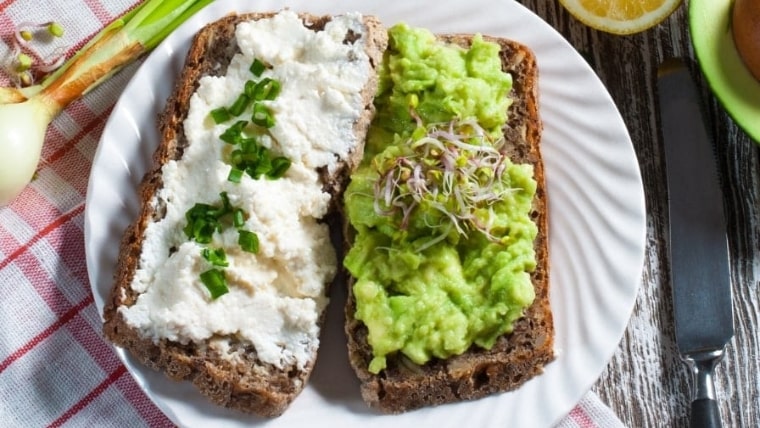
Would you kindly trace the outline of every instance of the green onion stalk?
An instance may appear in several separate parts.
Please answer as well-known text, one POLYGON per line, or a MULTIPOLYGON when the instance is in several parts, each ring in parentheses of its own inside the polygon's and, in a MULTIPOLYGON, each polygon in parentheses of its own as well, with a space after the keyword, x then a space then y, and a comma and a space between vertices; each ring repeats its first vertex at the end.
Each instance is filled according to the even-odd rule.
POLYGON ((54 118, 73 101, 85 94, 102 82, 155 47, 178 26, 213 0, 148 0, 108 25, 59 68, 36 85, 22 89, 8 88, 0 89, 0 195, 0 207, 11 203, 31 180, 37 168, 47 128, 54 118))

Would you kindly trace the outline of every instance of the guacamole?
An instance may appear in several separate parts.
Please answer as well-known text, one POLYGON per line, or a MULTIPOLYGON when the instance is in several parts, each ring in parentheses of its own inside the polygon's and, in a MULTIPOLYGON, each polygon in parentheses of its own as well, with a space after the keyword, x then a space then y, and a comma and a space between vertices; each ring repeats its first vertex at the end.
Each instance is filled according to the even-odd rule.
POLYGON ((536 264, 533 242, 538 230, 530 216, 536 186, 531 165, 513 164, 504 154, 501 128, 506 123, 512 77, 502 71, 498 46, 476 36, 470 49, 438 43, 431 32, 399 24, 389 30, 389 48, 380 72, 380 83, 375 103, 378 112, 371 127, 364 159, 343 196, 348 218, 356 233, 354 244, 343 263, 357 280, 352 289, 356 302, 355 317, 366 325, 374 357, 368 369, 375 374, 386 368, 386 357, 401 353, 416 364, 423 364, 433 358, 444 358, 463 353, 474 344, 489 349, 500 335, 511 332, 513 324, 535 297, 530 275, 536 264))

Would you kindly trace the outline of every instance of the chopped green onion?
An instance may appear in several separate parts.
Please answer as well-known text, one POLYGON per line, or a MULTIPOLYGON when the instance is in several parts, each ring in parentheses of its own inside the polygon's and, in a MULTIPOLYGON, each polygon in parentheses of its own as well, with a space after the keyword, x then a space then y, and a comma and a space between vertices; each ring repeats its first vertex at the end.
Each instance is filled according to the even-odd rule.
POLYGON ((215 208, 209 204, 201 203, 196 203, 193 207, 186 212, 186 217, 188 220, 202 218, 208 216, 208 212, 213 210, 215 208))
POLYGON ((223 248, 212 249, 208 248, 203 248, 201 253, 203 258, 210 262, 212 265, 222 267, 227 267, 228 265, 225 252, 223 248))
POLYGON ((234 149, 230 154, 230 162, 235 169, 240 169, 241 167, 245 168, 243 157, 243 152, 238 149, 234 149))
POLYGON ((213 233, 217 228, 217 225, 215 221, 208 221, 207 219, 201 218, 189 223, 184 229, 184 231, 189 238, 201 244, 207 244, 211 242, 213 233))
POLYGON ((226 107, 220 107, 213 110, 209 113, 216 124, 220 124, 225 122, 231 119, 230 113, 226 107))
POLYGON ((243 132, 244 127, 249 123, 245 121, 238 121, 222 133, 219 138, 223 141, 232 144, 239 144, 244 137, 243 132))
POLYGON ((200 274, 201 282, 205 285, 213 300, 229 292, 224 272, 218 269, 211 269, 200 274))
MULTIPOLYGON (((188 238, 202 244, 207 244, 211 242, 214 231, 222 232, 222 227, 234 226, 239 232, 238 243, 245 252, 257 253, 259 242, 256 233, 240 229, 245 225, 246 213, 242 208, 233 207, 226 192, 220 192, 221 207, 203 203, 197 203, 184 214, 188 222, 183 230, 188 238)), ((201 281, 207 286, 214 299, 228 291, 223 270, 212 269, 201 274, 201 281)), ((214 249, 210 248, 203 248, 200 255, 214 266, 221 267, 228 266, 226 254, 223 248, 214 249)))
POLYGON ((232 115, 237 116, 241 115, 248 107, 250 105, 251 99, 247 94, 243 93, 238 96, 238 97, 233 104, 229 107, 229 111, 232 115))
POLYGON ((227 180, 234 183, 240 183, 244 171, 241 170, 233 167, 229 172, 227 180))
POLYGON ((255 103, 253 109, 253 113, 251 121, 255 124, 262 127, 266 128, 270 128, 274 126, 274 117, 266 106, 259 103, 255 103))
POLYGON ((247 138, 239 140, 240 151, 245 154, 258 154, 261 146, 257 144, 256 138, 252 137, 251 138, 247 138))
POLYGON ((207 244, 211 242, 214 231, 222 232, 222 227, 221 218, 234 211, 226 192, 221 192, 220 197, 222 202, 221 207, 211 205, 203 203, 197 203, 185 213, 187 225, 182 229, 188 238, 202 244, 207 244))
POLYGON ((264 63, 257 58, 255 58, 250 68, 250 72, 256 77, 260 77, 266 67, 264 63))
POLYGON ((253 98, 255 101, 270 100, 274 100, 279 94, 281 90, 281 86, 279 81, 269 78, 265 78, 258 82, 253 90, 253 98))
POLYGON ((276 157, 271 162, 271 170, 266 173, 266 176, 271 179, 275 179, 280 178, 285 174, 291 165, 291 161, 285 157, 276 157))
POLYGON ((247 80, 244 86, 244 93, 252 99, 254 99, 255 91, 257 83, 258 82, 256 82, 252 80, 247 80))
POLYGON ((222 210, 220 214, 217 216, 220 216, 232 211, 232 208, 227 192, 220 192, 220 197, 222 201, 222 210))
POLYGON ((233 211, 233 225, 237 228, 244 226, 245 222, 245 214, 243 210, 239 208, 238 208, 233 211))
POLYGON ((239 233, 238 243, 244 251, 252 253, 258 253, 259 246, 259 242, 258 237, 255 233, 245 230, 240 230, 239 233))
POLYGON ((272 161, 268 150, 264 148, 262 156, 256 162, 251 164, 247 170, 246 170, 252 177, 256 179, 263 175, 267 175, 272 169, 272 161))
POLYGON ((185 216, 188 223, 183 230, 188 238, 202 244, 210 243, 214 231, 221 229, 216 215, 217 211, 213 206, 201 203, 196 203, 193 207, 186 212, 185 216))
POLYGON ((59 23, 55 22, 51 22, 47 27, 48 31, 51 35, 55 37, 59 37, 63 36, 64 32, 64 28, 59 23))
POLYGON ((231 151, 229 155, 229 164, 233 167, 228 175, 228 181, 239 183, 242 178, 242 174, 246 173, 253 178, 257 179, 263 175, 270 179, 274 179, 282 177, 291 165, 291 161, 284 156, 273 157, 268 149, 256 143, 255 139, 250 139, 236 138, 241 147, 231 151))
MULTIPOLYGON (((273 159, 268 150, 259 144, 256 136, 247 135, 245 129, 249 122, 238 120, 218 137, 223 141, 237 147, 230 152, 228 161, 232 167, 228 175, 228 181, 238 183, 242 180, 242 175, 246 173, 256 180, 264 174, 267 178, 274 179, 282 177, 291 165, 291 161, 284 157, 278 157, 273 159)), ((267 101, 275 99, 281 90, 280 82, 270 78, 265 78, 260 81, 249 80, 245 82, 244 91, 230 107, 213 110, 212 115, 217 123, 230 119, 224 115, 240 116, 253 102, 251 121, 254 125, 268 129, 274 126, 275 122, 274 116, 268 107, 259 101, 267 101), (214 115, 217 110, 219 118, 214 115)), ((263 73, 267 66, 262 61, 255 59, 250 68, 251 73, 258 77, 263 73)))

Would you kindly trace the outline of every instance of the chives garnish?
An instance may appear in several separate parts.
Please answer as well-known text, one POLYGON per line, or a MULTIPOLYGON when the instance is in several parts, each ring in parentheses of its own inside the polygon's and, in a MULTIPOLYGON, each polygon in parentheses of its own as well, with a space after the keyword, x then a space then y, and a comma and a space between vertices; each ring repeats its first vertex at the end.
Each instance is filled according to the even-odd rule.
POLYGON ((192 208, 187 211, 185 216, 188 223, 183 230, 188 238, 202 244, 209 243, 214 231, 221 228, 218 219, 218 212, 215 207, 207 204, 200 203, 196 203, 192 208))
POLYGON ((262 127, 266 128, 270 128, 274 126, 274 118, 269 109, 264 105, 259 103, 255 103, 253 107, 253 113, 251 121, 255 124, 262 127))
POLYGON ((226 192, 221 192, 220 197, 222 202, 221 207, 202 203, 197 203, 185 213, 187 224, 183 230, 188 238, 202 244, 206 244, 211 242, 212 236, 215 231, 222 232, 222 219, 225 215, 234 212, 226 192))
POLYGON ((264 63, 257 58, 253 60, 253 62, 249 69, 252 74, 257 77, 260 77, 266 67, 264 63))
POLYGON ((238 208, 233 211, 233 225, 237 228, 239 228, 243 226, 245 221, 245 214, 243 210, 239 208, 238 208))
POLYGON ((255 179, 259 178, 261 175, 265 175, 271 171, 272 167, 271 158, 269 152, 266 148, 262 148, 262 152, 257 162, 251 164, 246 171, 255 179))
POLYGON ((220 107, 213 110, 209 113, 216 124, 220 124, 225 122, 231 119, 230 113, 226 107, 220 107))
POLYGON ((233 167, 229 172, 227 180, 234 183, 240 183, 244 171, 241 170, 233 167))
POLYGON ((288 158, 284 157, 276 157, 271 162, 271 169, 266 174, 267 178, 274 179, 281 178, 286 172, 290 166, 291 162, 288 158))
POLYGON ((230 144, 238 144, 243 138, 243 130, 248 123, 247 121, 241 121, 238 121, 229 128, 222 133, 219 138, 223 141, 230 144))
POLYGON ((250 105, 251 99, 247 94, 243 93, 238 96, 238 97, 233 104, 229 107, 229 111, 232 115, 237 116, 241 115, 248 107, 250 105))
POLYGON ((258 252, 259 244, 258 236, 254 233, 246 230, 240 230, 239 233, 238 243, 243 250, 254 254, 258 252))
MULTIPOLYGON (((275 120, 271 111, 262 101, 273 101, 281 91, 281 85, 279 81, 266 77, 257 82, 253 80, 246 81, 243 91, 230 106, 216 108, 209 113, 215 124, 220 124, 242 115, 250 108, 251 114, 251 121, 238 120, 222 132, 219 137, 223 142, 236 146, 228 153, 231 167, 227 180, 234 183, 240 183, 245 172, 255 179, 263 175, 270 179, 281 178, 291 165, 291 161, 283 156, 273 157, 268 149, 258 143, 256 136, 267 132, 255 127, 247 128, 251 124, 267 129, 274 126, 275 120), (247 135, 252 132, 256 135, 247 135)), ((222 232, 223 228, 231 225, 238 229, 238 243, 243 251, 256 254, 259 250, 259 240, 256 233, 243 229, 247 215, 243 209, 232 206, 226 192, 220 193, 221 206, 197 203, 185 213, 187 224, 183 229, 188 238, 202 244, 208 244, 212 242, 214 232, 222 232)), ((205 285, 213 300, 229 291, 224 270, 220 269, 228 266, 225 249, 204 247, 201 251, 201 256, 215 267, 200 274, 200 280, 205 285)), ((261 77, 267 66, 260 59, 255 59, 248 70, 256 77, 261 77)))
POLYGON ((245 154, 257 154, 259 151, 261 146, 258 145, 255 138, 244 138, 239 142, 240 150, 245 154))
MULTIPOLYGON (((212 116, 217 123, 243 114, 246 110, 251 109, 251 121, 239 120, 219 135, 221 140, 236 147, 229 154, 229 163, 232 167, 227 179, 231 182, 240 183, 245 172, 253 178, 257 179, 263 175, 271 179, 282 177, 292 163, 284 157, 272 158, 269 150, 257 143, 256 135, 248 135, 249 132, 262 132, 253 128, 246 129, 251 123, 258 127, 269 129, 275 125, 275 119, 271 111, 262 101, 270 101, 275 99, 281 90, 280 82, 266 76, 259 81, 249 80, 245 82, 243 91, 230 107, 221 107, 212 111, 212 116)), ((249 69, 255 77, 260 77, 268 66, 260 60, 255 58, 249 69)))
POLYGON ((231 211, 231 206, 227 192, 222 192, 220 193, 220 197, 222 201, 222 206, 223 210, 222 214, 231 211))
POLYGON ((254 101, 270 100, 274 100, 281 90, 281 86, 279 81, 269 78, 265 78, 258 82, 253 90, 253 95, 252 97, 254 101))
POLYGON ((247 80, 244 86, 244 93, 252 99, 255 99, 254 95, 256 90, 257 82, 252 80, 247 80))
POLYGON ((224 272, 221 270, 213 268, 200 274, 201 282, 205 285, 213 300, 229 292, 224 272))
POLYGON ((208 248, 204 248, 201 253, 203 258, 210 262, 212 265, 222 267, 227 267, 228 263, 226 259, 226 254, 223 248, 212 249, 208 248))

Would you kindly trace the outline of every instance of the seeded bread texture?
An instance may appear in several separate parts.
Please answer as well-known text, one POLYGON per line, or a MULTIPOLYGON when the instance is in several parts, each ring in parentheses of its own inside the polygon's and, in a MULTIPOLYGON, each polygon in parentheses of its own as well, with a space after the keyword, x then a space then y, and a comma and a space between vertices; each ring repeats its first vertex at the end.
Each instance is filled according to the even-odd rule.
MULTIPOLYGON (((443 360, 435 359, 421 366, 413 363, 400 353, 388 357, 386 369, 377 374, 370 373, 367 368, 373 356, 367 337, 367 327, 355 318, 356 305, 353 295, 353 280, 349 274, 345 329, 348 339, 349 359, 361 383, 361 395, 368 405, 385 413, 398 413, 428 406, 480 398, 492 394, 515 389, 542 372, 545 365, 554 359, 554 328, 549 299, 549 276, 547 203, 543 164, 539 145, 542 127, 538 111, 538 69, 534 53, 522 44, 501 38, 483 37, 500 45, 501 68, 513 76, 512 103, 508 112, 508 123, 503 132, 510 148, 508 153, 513 162, 533 164, 534 177, 538 184, 531 215, 538 227, 538 235, 534 242, 538 267, 530 276, 535 289, 535 301, 525 312, 525 316, 516 322, 512 333, 501 336, 489 351, 474 345, 463 354, 443 360)), ((472 35, 438 35, 440 40, 467 47, 471 43, 472 35)), ((353 230, 347 223, 344 229, 346 244, 350 248, 353 230)))
MULTIPOLYGON (((140 212, 137 220, 128 227, 123 236, 112 292, 104 310, 104 334, 114 344, 127 350, 144 364, 153 369, 163 371, 170 379, 190 381, 215 404, 267 417, 280 416, 305 386, 314 365, 316 352, 303 370, 294 366, 281 369, 260 360, 251 344, 243 342, 234 337, 215 338, 228 341, 231 350, 238 356, 234 359, 224 359, 206 343, 190 343, 185 345, 164 339, 156 343, 129 326, 117 311, 118 307, 134 305, 138 296, 130 286, 139 262, 144 232, 148 224, 163 218, 162 207, 151 207, 150 201, 162 185, 161 168, 168 160, 180 159, 188 142, 183 132, 183 122, 187 114, 190 98, 197 88, 201 77, 208 75, 224 75, 232 58, 239 50, 236 44, 234 34, 236 23, 271 17, 275 13, 230 14, 204 27, 194 37, 181 74, 158 122, 161 141, 153 156, 153 165, 139 187, 140 212)), ((372 101, 377 85, 375 73, 371 72, 371 76, 362 93, 364 111, 353 128, 360 142, 335 171, 319 171, 326 190, 338 201, 351 172, 361 159, 366 131, 374 114, 372 101)), ((365 32, 362 40, 373 69, 380 64, 387 41, 387 33, 378 20, 370 16, 364 16, 365 32)), ((306 25, 316 30, 323 29, 331 17, 300 14, 306 25)), ((348 33, 344 43, 355 43, 358 35, 348 33)))

